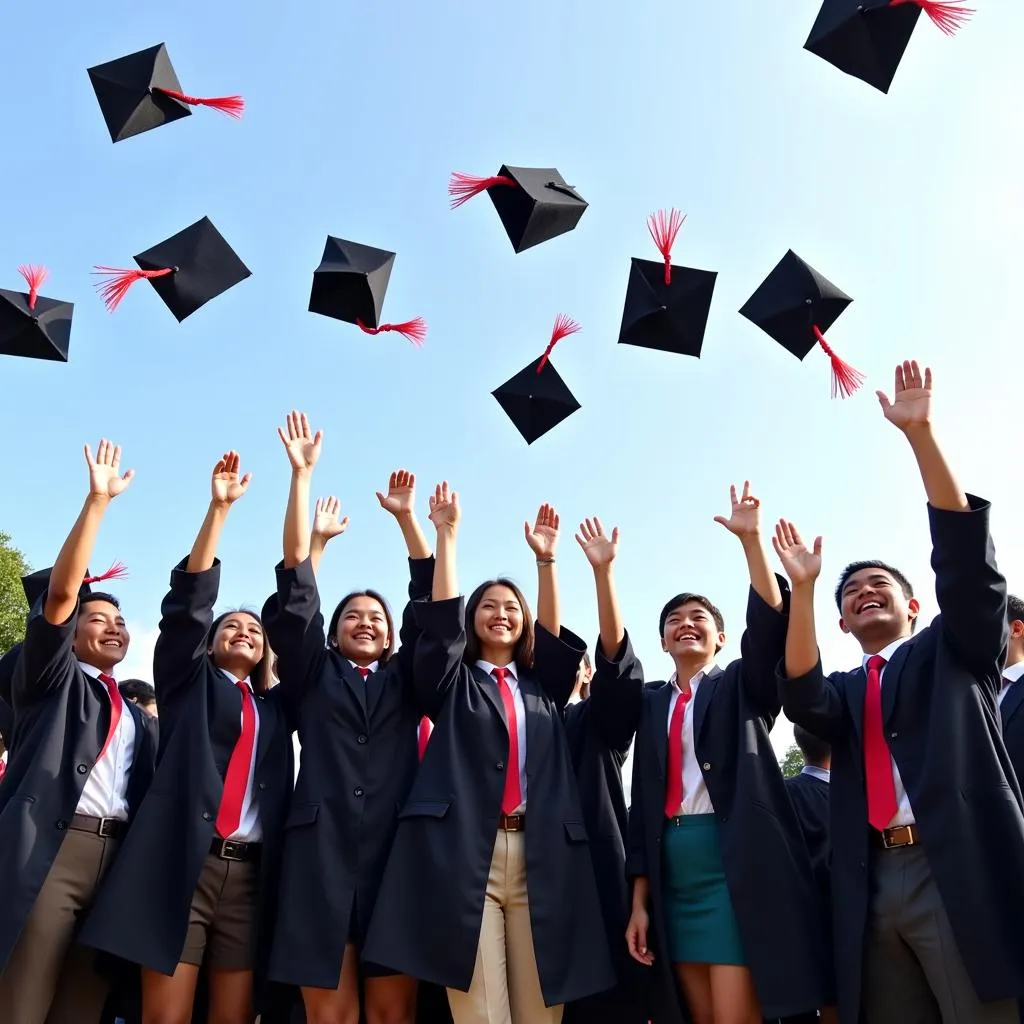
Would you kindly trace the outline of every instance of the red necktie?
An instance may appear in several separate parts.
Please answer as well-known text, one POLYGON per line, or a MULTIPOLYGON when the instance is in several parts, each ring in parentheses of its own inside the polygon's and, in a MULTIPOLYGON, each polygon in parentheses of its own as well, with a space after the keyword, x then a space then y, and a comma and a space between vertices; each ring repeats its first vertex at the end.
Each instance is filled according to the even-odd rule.
POLYGON ((692 691, 679 693, 675 703, 669 726, 667 761, 666 771, 667 777, 664 811, 665 817, 675 817, 679 812, 683 799, 683 729, 686 706, 691 698, 692 691))
POLYGON ((7 766, 6 762, 0 759, 0 780, 1 782, 6 772, 7 766))
POLYGON ((98 678, 103 682, 107 689, 111 705, 111 717, 106 740, 96 760, 101 760, 109 747, 112 741, 123 710, 123 700, 114 677, 101 673, 98 678))
POLYGON ((423 759, 433 727, 432 723, 428 717, 424 716, 421 720, 418 727, 418 755, 420 762, 423 759))
POLYGON ((509 738, 509 747, 504 790, 501 808, 503 814, 512 815, 522 803, 519 769, 519 751, 517 718, 515 704, 511 689, 507 681, 508 668, 496 667, 491 671, 498 684, 506 715, 509 738))
POLYGON ((356 669, 364 681, 371 674, 371 670, 368 667, 356 666, 356 669))
POLYGON ((883 733, 880 675, 887 661, 877 654, 868 659, 863 720, 863 750, 869 823, 877 830, 885 831, 898 809, 890 752, 883 733))
POLYGON ((256 715, 253 698, 248 683, 240 681, 236 683, 242 694, 241 731, 231 756, 225 775, 223 793, 215 825, 219 836, 226 839, 238 830, 241 819, 246 790, 248 783, 256 730, 256 715))

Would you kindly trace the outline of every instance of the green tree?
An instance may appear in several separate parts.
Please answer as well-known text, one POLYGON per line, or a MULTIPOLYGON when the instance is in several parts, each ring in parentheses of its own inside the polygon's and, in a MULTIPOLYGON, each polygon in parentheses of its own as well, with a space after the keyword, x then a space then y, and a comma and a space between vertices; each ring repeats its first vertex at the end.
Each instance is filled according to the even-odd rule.
POLYGON ((31 570, 22 553, 12 545, 10 535, 0 531, 0 656, 24 638, 25 626, 28 608, 20 578, 31 570))
POLYGON ((804 766, 804 758, 799 748, 794 744, 789 747, 784 756, 779 762, 782 773, 785 778, 790 778, 798 774, 804 766))

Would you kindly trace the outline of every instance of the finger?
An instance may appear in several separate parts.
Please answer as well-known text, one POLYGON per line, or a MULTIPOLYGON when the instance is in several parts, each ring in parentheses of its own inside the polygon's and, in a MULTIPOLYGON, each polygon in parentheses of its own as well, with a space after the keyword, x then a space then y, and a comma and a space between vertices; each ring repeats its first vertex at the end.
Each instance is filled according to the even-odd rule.
POLYGON ((115 472, 119 468, 121 457, 121 447, 118 445, 113 447, 113 450, 111 454, 111 465, 115 472))
POLYGON ((524 521, 524 536, 528 543, 530 540, 532 535, 530 525, 528 521, 524 521))
POLYGON ((730 500, 732 505, 734 506, 738 504, 737 491, 735 485, 730 485, 730 500))
POLYGON ((121 478, 126 487, 134 477, 135 473, 134 469, 129 469, 123 474, 121 478))
POLYGON ((375 493, 380 506, 386 508, 386 496, 382 492, 378 491, 375 493))
POLYGON ((296 439, 299 435, 299 421, 297 411, 293 410, 288 415, 288 423, 289 439, 296 439))
POLYGON ((347 529, 350 522, 350 518, 346 515, 339 523, 342 529, 347 529))
POLYGON ((390 475, 388 483, 389 490, 395 488, 398 484, 398 473, 393 471, 390 475))
POLYGON ((745 480, 743 488, 742 499, 745 503, 750 496, 750 484, 749 480, 745 480))
POLYGON ((300 422, 303 439, 310 439, 311 437, 309 423, 307 415, 303 412, 300 416, 300 422))
POLYGON ((552 528, 556 531, 558 531, 560 527, 560 518, 558 514, 552 509, 552 528))
POLYGON ((251 481, 251 473, 246 473, 240 478, 239 484, 243 491, 247 489, 251 481))
POLYGON ((813 551, 814 555, 820 557, 822 550, 822 542, 823 538, 821 536, 817 536, 814 541, 813 547, 813 551))
POLYGON ((932 371, 930 367, 926 367, 924 373, 924 387, 927 391, 932 389, 932 371))
POLYGON ((285 434, 284 429, 280 425, 277 429, 277 432, 281 441, 287 448, 289 439, 285 434))
POLYGON ((879 401, 879 402, 884 414, 891 408, 891 403, 886 394, 881 391, 876 391, 876 395, 879 401))
POLYGON ((313 445, 318 448, 321 446, 323 438, 323 430, 318 430, 313 438, 313 445))
POLYGON ((94 468, 96 464, 89 445, 85 444, 83 447, 85 458, 88 466, 90 470, 94 468))
POLYGON ((727 526, 728 522, 725 518, 717 514, 713 519, 713 521, 723 526, 727 526))
POLYGON ((919 365, 916 360, 911 360, 910 365, 911 373, 910 378, 913 383, 913 387, 917 389, 921 388, 923 382, 919 365))
POLYGON ((595 531, 597 536, 603 536, 604 533, 603 528, 598 517, 595 516, 593 520, 595 531))
POLYGON ((773 547, 781 561, 784 557, 785 550, 776 535, 771 538, 773 547))
POLYGON ((411 489, 415 488, 416 479, 414 473, 410 472, 408 475, 408 481, 407 486, 411 489))
POLYGON ((97 463, 102 465, 107 463, 107 458, 108 442, 102 437, 98 445, 97 452, 97 463))
POLYGON ((324 509, 324 502, 322 498, 317 498, 315 503, 315 507, 314 511, 316 516, 320 515, 324 509))
POLYGON ((617 526, 612 528, 612 533, 611 538, 613 545, 617 545, 619 538, 619 529, 617 526))
POLYGON ((585 550, 587 546, 587 543, 579 533, 575 533, 575 538, 580 547, 585 550))
POLYGON ((451 493, 450 500, 452 505, 458 507, 458 496, 457 492, 453 491, 451 493))

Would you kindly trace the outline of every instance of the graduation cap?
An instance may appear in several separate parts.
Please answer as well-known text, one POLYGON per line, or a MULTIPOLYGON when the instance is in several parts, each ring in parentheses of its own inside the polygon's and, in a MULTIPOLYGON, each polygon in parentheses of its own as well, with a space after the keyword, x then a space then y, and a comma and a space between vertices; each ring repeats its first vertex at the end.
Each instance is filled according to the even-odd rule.
POLYGON ((396 253, 328 235, 321 263, 314 272, 308 311, 357 325, 365 333, 373 335, 391 332, 401 334, 417 347, 423 346, 428 328, 422 317, 396 324, 380 322, 384 300, 396 253))
POLYGON ((825 340, 824 334, 853 300, 790 250, 777 265, 740 310, 741 314, 764 331, 788 351, 801 360, 818 345, 830 358, 832 370, 832 397, 847 397, 857 390, 865 380, 864 375, 840 359, 825 340))
POLYGON ((559 340, 580 330, 579 324, 561 313, 556 319, 549 343, 543 354, 491 393, 529 445, 580 408, 579 403, 550 361, 550 354, 559 340))
POLYGON ((944 34, 951 35, 975 12, 953 0, 824 0, 804 48, 829 62, 842 71, 867 83, 884 93, 888 91, 922 10, 944 34))
POLYGON ((157 45, 88 69, 88 73, 111 138, 114 143, 191 115, 193 106, 212 107, 236 119, 242 116, 245 101, 238 95, 209 98, 200 98, 184 94, 164 44, 157 45))
POLYGON ((204 218, 134 258, 140 269, 121 269, 97 266, 94 273, 107 279, 96 284, 108 309, 113 313, 136 280, 148 280, 175 317, 181 322, 212 299, 249 277, 251 273, 208 218, 204 218))
POLYGON ((456 172, 451 175, 448 188, 452 209, 456 208, 483 191, 487 192, 517 253, 575 229, 588 205, 572 185, 568 185, 555 168, 522 168, 503 165, 496 176, 481 178, 456 172))
POLYGON ((45 267, 24 264, 17 269, 28 285, 28 292, 0 290, 0 354, 22 357, 67 362, 73 311, 73 303, 40 296, 38 292, 49 274, 45 267))
POLYGON ((676 209, 654 213, 647 219, 650 233, 663 258, 663 262, 632 258, 619 339, 620 343, 696 357, 700 356, 717 273, 672 265, 671 250, 685 217, 676 209))
MULTIPOLYGON (((30 608, 45 594, 48 588, 52 571, 52 567, 39 570, 22 577, 22 584, 26 599, 30 608)), ((115 562, 106 572, 97 576, 92 576, 87 572, 79 591, 80 598, 91 594, 91 585, 109 580, 117 580, 126 578, 128 574, 125 566, 119 562, 115 562)))

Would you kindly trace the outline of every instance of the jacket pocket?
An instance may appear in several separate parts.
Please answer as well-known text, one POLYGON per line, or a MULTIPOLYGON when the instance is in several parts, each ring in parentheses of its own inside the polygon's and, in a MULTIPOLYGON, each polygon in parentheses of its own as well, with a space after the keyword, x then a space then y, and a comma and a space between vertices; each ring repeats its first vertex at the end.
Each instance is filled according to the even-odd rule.
POLYGON ((574 822, 572 821, 563 823, 567 838, 570 843, 586 843, 590 841, 585 827, 582 822, 574 822))
POLYGON ((407 802, 399 814, 399 819, 403 819, 419 817, 426 817, 440 819, 445 817, 450 807, 450 801, 434 800, 416 800, 407 802))
POLYGON ((285 829, 314 824, 317 820, 319 808, 319 803, 304 803, 292 806, 289 811, 285 824, 285 829))

